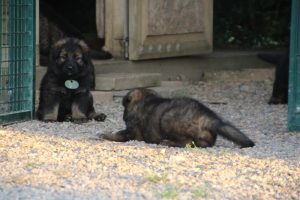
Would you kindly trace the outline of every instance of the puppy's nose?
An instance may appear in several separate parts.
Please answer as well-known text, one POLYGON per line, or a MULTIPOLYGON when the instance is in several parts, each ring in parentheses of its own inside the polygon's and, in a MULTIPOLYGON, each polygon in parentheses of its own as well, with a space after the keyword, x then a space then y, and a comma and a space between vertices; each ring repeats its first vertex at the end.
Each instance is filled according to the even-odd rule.
POLYGON ((68 70, 72 70, 73 69, 72 65, 68 65, 67 68, 68 70))

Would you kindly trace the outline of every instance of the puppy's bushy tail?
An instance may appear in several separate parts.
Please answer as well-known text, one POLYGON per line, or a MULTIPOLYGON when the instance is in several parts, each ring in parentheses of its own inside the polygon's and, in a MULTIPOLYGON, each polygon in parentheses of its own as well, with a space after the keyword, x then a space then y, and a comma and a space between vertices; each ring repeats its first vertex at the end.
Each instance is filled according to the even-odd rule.
POLYGON ((225 122, 219 122, 218 125, 214 126, 214 131, 227 139, 232 141, 238 144, 243 148, 248 147, 252 147, 255 145, 253 141, 250 139, 243 133, 237 128, 230 124, 225 122))

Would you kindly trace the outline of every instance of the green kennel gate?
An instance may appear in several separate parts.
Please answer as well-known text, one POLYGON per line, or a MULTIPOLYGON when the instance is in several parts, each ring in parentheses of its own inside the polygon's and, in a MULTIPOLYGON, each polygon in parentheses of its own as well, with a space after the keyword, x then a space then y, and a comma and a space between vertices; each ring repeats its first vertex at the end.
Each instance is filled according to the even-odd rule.
POLYGON ((1 43, 0 58, 0 124, 3 124, 32 119, 34 114, 34 92, 35 62, 35 17, 35 0, 0 0, 0 39, 1 43))
POLYGON ((300 0, 292 0, 292 15, 291 30, 290 51, 290 55, 289 76, 289 80, 288 113, 288 129, 291 131, 295 131, 300 130, 300 0))

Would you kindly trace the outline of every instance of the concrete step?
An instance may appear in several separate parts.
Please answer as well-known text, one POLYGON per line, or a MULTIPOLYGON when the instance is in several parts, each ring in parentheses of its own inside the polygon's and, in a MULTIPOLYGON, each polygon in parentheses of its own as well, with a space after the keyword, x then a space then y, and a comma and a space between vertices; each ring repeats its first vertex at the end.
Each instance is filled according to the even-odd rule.
MULTIPOLYGON (((161 74, 159 73, 107 73, 105 74, 96 74, 96 90, 104 91, 115 90, 120 90, 129 89, 137 87, 148 87, 159 86, 161 81, 161 74)), ((36 70, 36 89, 39 89, 39 86, 42 78, 46 72, 47 67, 37 67, 36 70)))
POLYGON ((109 91, 93 91, 91 92, 93 96, 94 103, 109 103, 113 101, 113 92, 109 91))
MULTIPOLYGON (((245 68, 243 69, 223 69, 225 70, 220 69, 216 70, 217 69, 208 69, 202 72, 201 77, 201 81, 214 81, 218 80, 225 81, 254 81, 273 80, 274 78, 275 68, 245 68)), ((111 89, 114 90, 122 90, 125 88, 118 85, 122 83, 120 79, 114 78, 108 78, 109 74, 105 75, 105 74, 102 75, 98 74, 95 76, 100 77, 96 82, 99 89, 100 90, 106 91, 110 88, 120 88, 118 89, 111 89), (116 85, 117 87, 113 86, 116 85)), ((36 88, 38 91, 41 78, 45 72, 45 67, 38 67, 37 70, 36 84, 36 88)), ((188 77, 182 76, 178 77, 178 80, 187 81, 189 80, 188 77)), ((164 79, 160 81, 165 81, 164 79)), ((172 82, 171 80, 167 82, 172 82)))
MULTIPOLYGON (((247 74, 247 70, 257 70, 261 69, 266 70, 274 68, 274 66, 259 59, 256 55, 262 52, 252 51, 215 51, 212 53, 207 55, 197 56, 189 56, 176 58, 156 59, 139 61, 117 60, 113 59, 109 60, 94 60, 95 70, 96 75, 100 74, 123 73, 157 73, 161 74, 161 80, 179 80, 186 81, 190 80, 195 81, 204 80, 227 79, 225 74, 230 71, 234 71, 233 75, 241 79, 252 77, 247 74)), ((39 88, 40 80, 46 71, 46 67, 36 67, 36 87, 39 88)), ((261 75, 254 77, 263 79, 264 74, 262 72, 261 75)), ((231 80, 231 74, 228 79, 231 80)))
MULTIPOLYGON (((113 101, 113 92, 109 91, 93 91, 91 92, 93 96, 94 103, 98 103, 102 104, 109 103, 113 101)), ((36 90, 36 105, 38 105, 39 101, 39 90, 36 90)))
POLYGON ((255 68, 253 69, 246 69, 226 70, 208 70, 203 73, 203 81, 255 81, 274 80, 275 68, 255 68))
POLYGON ((160 73, 162 76, 162 80, 190 80, 195 81, 204 80, 205 72, 224 70, 256 69, 263 68, 273 68, 274 66, 259 59, 257 56, 258 51, 214 51, 213 53, 206 55, 179 57, 174 58, 158 59, 147 60, 137 61, 119 60, 115 59, 107 60, 94 60, 95 70, 97 74, 110 73, 160 73))
POLYGON ((96 74, 96 85, 95 89, 97 90, 106 91, 124 90, 129 89, 140 87, 149 87, 160 86, 161 82, 161 75, 158 73, 110 73, 106 74, 96 74))

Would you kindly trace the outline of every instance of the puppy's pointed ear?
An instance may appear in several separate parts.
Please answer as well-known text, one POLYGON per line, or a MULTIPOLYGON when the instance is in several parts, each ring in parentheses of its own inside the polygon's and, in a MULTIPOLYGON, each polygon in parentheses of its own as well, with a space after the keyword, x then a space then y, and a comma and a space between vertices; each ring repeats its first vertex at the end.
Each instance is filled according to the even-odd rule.
POLYGON ((83 40, 79 40, 78 43, 79 47, 81 48, 82 54, 82 58, 84 65, 85 68, 87 73, 91 74, 91 78, 90 87, 93 91, 95 88, 95 68, 93 63, 92 60, 89 47, 88 46, 83 40))
POLYGON ((137 103, 141 101, 143 99, 144 95, 144 94, 142 89, 135 89, 131 90, 123 99, 123 103, 122 101, 123 106, 128 106, 130 104, 137 103))
POLYGON ((50 51, 49 56, 48 70, 54 72, 56 74, 60 74, 60 71, 58 66, 58 62, 59 56, 62 46, 59 46, 53 45, 50 51))
POLYGON ((87 44, 82 40, 81 39, 78 43, 81 48, 83 51, 84 52, 88 52, 89 50, 89 48, 87 44))
POLYGON ((67 43, 68 39, 69 38, 65 38, 58 40, 53 46, 53 48, 58 49, 60 49, 63 45, 67 43))
POLYGON ((82 50, 83 54, 83 58, 85 62, 89 62, 91 60, 90 51, 90 50, 87 44, 82 40, 81 39, 78 43, 78 44, 82 50))
POLYGON ((65 45, 67 42, 67 38, 65 38, 58 40, 52 47, 50 53, 50 60, 54 61, 55 63, 56 61, 56 60, 59 56, 61 50, 64 44, 65 45))
POLYGON ((83 56, 83 60, 86 65, 90 67, 94 67, 91 65, 93 65, 91 59, 91 55, 90 50, 87 44, 82 40, 81 39, 78 43, 78 44, 82 50, 83 56))

